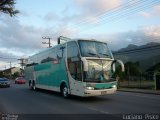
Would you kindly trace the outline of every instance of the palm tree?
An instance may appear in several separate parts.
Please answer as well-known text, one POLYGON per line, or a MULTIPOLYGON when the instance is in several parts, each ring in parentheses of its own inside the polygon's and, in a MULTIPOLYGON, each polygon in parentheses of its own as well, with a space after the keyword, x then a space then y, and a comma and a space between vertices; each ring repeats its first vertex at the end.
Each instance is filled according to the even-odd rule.
POLYGON ((0 12, 2 12, 10 15, 11 17, 16 15, 16 14, 20 12, 14 8, 14 4, 16 4, 15 0, 0 0, 0 12))

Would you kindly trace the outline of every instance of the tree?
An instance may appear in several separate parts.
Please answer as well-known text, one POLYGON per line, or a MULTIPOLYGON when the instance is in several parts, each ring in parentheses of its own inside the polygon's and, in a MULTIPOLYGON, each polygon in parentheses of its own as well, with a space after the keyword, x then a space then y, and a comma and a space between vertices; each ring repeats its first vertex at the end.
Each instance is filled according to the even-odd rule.
POLYGON ((20 73, 19 72, 15 72, 13 75, 13 77, 14 79, 19 76, 20 76, 20 73))
POLYGON ((136 63, 131 62, 127 62, 126 64, 125 62, 125 73, 126 75, 137 76, 141 75, 142 72, 139 65, 139 62, 134 62, 136 63))
POLYGON ((0 0, 0 12, 2 12, 10 15, 11 17, 17 15, 15 14, 19 13, 19 11, 15 9, 14 5, 16 4, 15 0, 0 0))
POLYGON ((148 70, 147 68, 146 72, 151 72, 149 71, 156 72, 160 72, 160 63, 156 63, 158 64, 151 66, 148 70))
POLYGON ((117 77, 118 76, 121 80, 125 78, 125 76, 140 76, 142 73, 141 68, 140 70, 139 62, 134 62, 136 63, 132 62, 128 61, 130 62, 125 63, 125 72, 123 72, 121 71, 121 67, 119 66, 116 67, 116 70, 113 76, 113 77, 117 77))
POLYGON ((119 77, 120 80, 123 80, 125 75, 125 74, 123 71, 122 73, 122 69, 120 65, 118 66, 116 66, 116 70, 113 76, 113 77, 117 78, 115 77, 119 77))
POLYGON ((4 77, 3 72, 4 71, 0 71, 0 77, 4 77))

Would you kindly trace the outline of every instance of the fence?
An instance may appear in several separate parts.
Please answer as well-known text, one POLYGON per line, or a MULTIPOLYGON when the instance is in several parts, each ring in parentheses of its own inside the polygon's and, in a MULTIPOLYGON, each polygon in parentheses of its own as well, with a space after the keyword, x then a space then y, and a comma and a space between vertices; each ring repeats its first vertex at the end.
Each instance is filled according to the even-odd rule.
POLYGON ((123 80, 119 80, 118 83, 118 87, 124 87, 131 88, 135 88, 150 89, 155 89, 155 85, 154 74, 152 73, 146 73, 145 75, 135 76, 125 76, 123 80))

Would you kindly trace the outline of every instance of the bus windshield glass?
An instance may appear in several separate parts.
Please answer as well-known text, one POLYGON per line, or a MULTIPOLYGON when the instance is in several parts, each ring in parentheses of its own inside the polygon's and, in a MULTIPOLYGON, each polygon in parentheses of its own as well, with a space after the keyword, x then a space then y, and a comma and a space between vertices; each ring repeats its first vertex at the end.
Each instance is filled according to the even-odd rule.
POLYGON ((93 41, 80 40, 78 41, 79 45, 82 58, 83 57, 91 57, 106 58, 112 58, 111 55, 111 54, 108 48, 106 43, 101 42, 93 41))
POLYGON ((84 81, 87 82, 107 82, 116 81, 113 79, 112 78, 113 73, 111 71, 111 67, 112 61, 97 59, 92 60, 94 59, 89 59, 87 60, 88 64, 88 70, 89 71, 85 72, 84 77, 84 81))

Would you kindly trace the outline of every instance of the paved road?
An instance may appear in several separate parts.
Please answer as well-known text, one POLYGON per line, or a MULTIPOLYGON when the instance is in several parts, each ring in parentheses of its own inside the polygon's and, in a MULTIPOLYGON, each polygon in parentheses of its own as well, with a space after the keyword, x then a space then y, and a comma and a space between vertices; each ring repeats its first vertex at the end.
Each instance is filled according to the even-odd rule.
POLYGON ((11 88, 0 88, 0 112, 2 113, 19 114, 95 114, 107 114, 111 115, 122 114, 138 114, 142 113, 147 114, 155 113, 160 113, 160 95, 142 94, 138 93, 122 92, 117 92, 116 94, 112 95, 100 96, 96 97, 84 98, 72 96, 70 99, 65 99, 58 93, 41 90, 35 91, 30 90, 27 85, 23 85, 11 84, 11 88))

